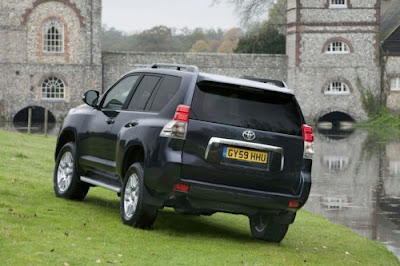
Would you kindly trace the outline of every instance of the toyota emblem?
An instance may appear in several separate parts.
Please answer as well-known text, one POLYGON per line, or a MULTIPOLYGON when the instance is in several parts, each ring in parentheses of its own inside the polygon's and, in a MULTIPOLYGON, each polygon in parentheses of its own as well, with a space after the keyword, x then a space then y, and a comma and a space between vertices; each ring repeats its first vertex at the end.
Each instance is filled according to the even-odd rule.
POLYGON ((244 139, 248 141, 252 141, 256 138, 256 134, 252 131, 244 131, 242 135, 244 139))

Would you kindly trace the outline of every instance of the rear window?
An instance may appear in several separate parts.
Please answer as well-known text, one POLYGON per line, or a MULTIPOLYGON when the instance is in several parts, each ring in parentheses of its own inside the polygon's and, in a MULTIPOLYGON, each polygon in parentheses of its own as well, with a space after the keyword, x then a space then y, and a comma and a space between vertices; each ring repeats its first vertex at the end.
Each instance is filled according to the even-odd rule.
POLYGON ((293 95, 276 92, 221 83, 207 82, 204 81, 197 84, 192 103, 190 116, 192 119, 254 129, 301 136, 301 126, 304 120, 299 108, 298 104, 293 95))

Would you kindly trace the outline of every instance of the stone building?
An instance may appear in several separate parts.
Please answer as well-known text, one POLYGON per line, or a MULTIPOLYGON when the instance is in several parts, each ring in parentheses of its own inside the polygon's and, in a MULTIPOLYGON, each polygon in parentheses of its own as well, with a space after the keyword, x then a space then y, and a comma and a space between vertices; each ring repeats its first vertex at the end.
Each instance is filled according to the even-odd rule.
POLYGON ((0 114, 10 121, 20 111, 29 106, 37 109, 48 108, 56 119, 61 119, 65 116, 68 109, 81 103, 80 96, 85 89, 100 89, 102 85, 102 72, 100 38, 101 30, 101 0, 0 0, 0 114))
POLYGON ((397 14, 394 8, 388 8, 388 4, 398 4, 399 0, 389 0, 381 3, 381 0, 288 0, 287 55, 214 54, 170 53, 129 53, 101 52, 100 44, 101 24, 101 0, 0 0, 0 85, 0 116, 8 120, 18 117, 25 119, 27 107, 35 107, 37 111, 47 107, 56 120, 61 120, 70 108, 81 104, 81 94, 88 89, 103 91, 125 72, 133 68, 157 62, 192 64, 197 65, 202 71, 239 77, 247 75, 256 77, 282 79, 294 90, 306 116, 308 123, 314 124, 321 117, 329 113, 337 113, 344 114, 357 121, 367 120, 367 114, 360 101, 360 91, 369 90, 376 95, 386 91, 389 108, 400 109, 397 103, 400 99, 400 90, 390 90, 391 80, 400 77, 399 62, 398 56, 390 55, 384 68, 380 65, 380 24, 384 25, 385 31, 392 32, 391 20, 383 12, 397 14), (381 82, 381 71, 384 71, 384 81, 381 82))

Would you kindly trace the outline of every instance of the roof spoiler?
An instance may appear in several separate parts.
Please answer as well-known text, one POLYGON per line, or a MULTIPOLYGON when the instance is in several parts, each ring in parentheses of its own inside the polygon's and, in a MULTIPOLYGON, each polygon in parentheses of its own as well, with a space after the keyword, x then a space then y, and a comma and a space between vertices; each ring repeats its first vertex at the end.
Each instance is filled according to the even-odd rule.
POLYGON ((242 79, 245 79, 260 82, 274 85, 281 88, 287 88, 287 87, 286 83, 280 80, 271 79, 259 78, 254 77, 250 76, 243 76, 242 79))

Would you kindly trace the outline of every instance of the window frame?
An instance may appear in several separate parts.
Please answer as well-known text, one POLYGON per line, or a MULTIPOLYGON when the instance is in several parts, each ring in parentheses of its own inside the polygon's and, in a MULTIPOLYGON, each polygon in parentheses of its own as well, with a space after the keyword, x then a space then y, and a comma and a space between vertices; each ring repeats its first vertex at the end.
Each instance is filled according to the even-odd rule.
MULTIPOLYGON (((66 84, 63 79, 55 75, 53 75, 45 78, 41 83, 41 100, 48 101, 65 101, 66 99, 66 84), (58 88, 51 88, 45 87, 45 84, 46 82, 51 80, 52 78, 53 83, 55 80, 59 81, 58 85, 62 84, 61 88, 58 89, 63 91, 62 92, 58 92, 58 94, 62 94, 62 97, 47 97, 49 95, 56 95, 57 92, 56 91, 52 91, 53 89, 55 90, 58 88), (50 92, 46 92, 43 90, 51 90, 50 92), (46 96, 45 98, 44 96, 45 94, 46 96)), ((54 83, 53 85, 49 85, 51 86, 55 86, 54 83)))
POLYGON ((129 102, 133 92, 142 79, 142 75, 137 73, 133 73, 124 76, 114 83, 104 94, 101 98, 98 105, 100 110, 112 110, 117 111, 126 109, 127 105, 129 102), (138 78, 132 86, 121 108, 122 109, 115 109, 105 108, 104 106, 104 102, 105 102, 108 95, 124 80, 133 76, 137 76, 138 78))
POLYGON ((344 82, 340 81, 332 81, 334 82, 330 82, 325 88, 324 91, 324 95, 350 95, 351 93, 349 85, 344 82), (333 86, 336 85, 339 84, 341 85, 341 91, 336 88, 338 86, 333 86), (329 89, 331 90, 328 90, 329 89))
POLYGON ((62 21, 57 18, 52 17, 54 18, 50 18, 43 22, 42 27, 42 52, 45 54, 63 54, 65 51, 65 39, 64 24, 62 21), (57 35, 55 36, 60 36, 60 38, 55 41, 61 43, 56 45, 52 44, 48 44, 49 40, 50 42, 54 39, 48 38, 49 35, 55 35, 55 33, 49 33, 53 28, 57 31, 57 35))
POLYGON ((141 76, 140 80, 138 80, 131 92, 126 103, 125 109, 129 111, 140 112, 149 112, 151 111, 147 111, 147 107, 150 103, 150 101, 154 95, 154 94, 158 89, 164 77, 164 75, 149 73, 142 73, 141 76), (129 107, 131 103, 135 96, 136 92, 138 89, 144 78, 149 76, 158 77, 159 79, 150 94, 145 105, 142 109, 130 109, 129 107))
POLYGON ((390 91, 400 91, 400 77, 392 77, 390 80, 390 91), (393 81, 394 79, 396 84, 394 89, 392 86, 393 82, 393 81))
POLYGON ((342 1, 340 0, 329 0, 329 8, 336 9, 344 9, 348 8, 348 0, 341 0, 345 3, 342 4, 337 4, 332 2, 338 1, 342 1))
POLYGON ((325 54, 349 54, 351 53, 350 48, 348 44, 342 41, 338 40, 333 40, 335 41, 330 42, 327 46, 325 50, 325 54), (337 44, 340 44, 341 47, 339 51, 334 51, 334 48, 337 47, 337 44), (336 47, 335 45, 336 43, 336 47), (330 50, 332 51, 329 51, 330 50))

